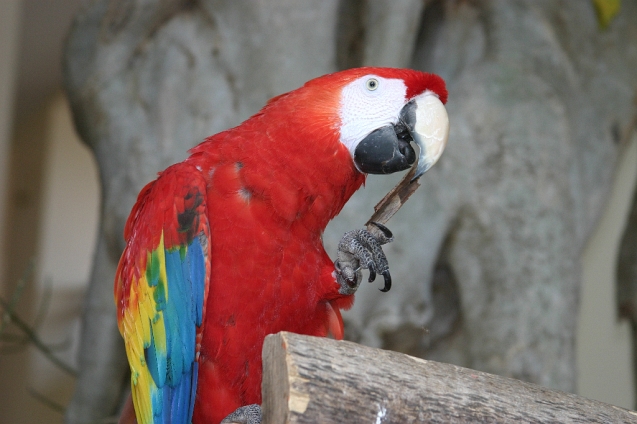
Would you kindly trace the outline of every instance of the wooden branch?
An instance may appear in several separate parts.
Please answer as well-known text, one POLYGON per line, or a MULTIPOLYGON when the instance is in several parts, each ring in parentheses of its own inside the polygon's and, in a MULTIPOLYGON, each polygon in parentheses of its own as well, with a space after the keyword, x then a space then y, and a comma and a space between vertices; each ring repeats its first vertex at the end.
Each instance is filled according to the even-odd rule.
POLYGON ((22 331, 31 343, 50 361, 60 369, 73 377, 77 377, 78 373, 75 369, 57 357, 51 348, 44 343, 27 323, 18 316, 15 312, 10 309, 10 304, 2 298, 0 296, 0 307, 4 308, 4 313, 8 315, 10 322, 14 324, 18 329, 22 331))
POLYGON ((374 207, 375 212, 366 223, 366 229, 373 234, 378 236, 379 229, 375 226, 370 223, 375 222, 381 224, 386 224, 389 220, 403 205, 418 188, 420 184, 418 179, 413 181, 412 180, 417 168, 416 162, 397 185, 374 207))
POLYGON ((299 423, 362 423, 467 422, 528 422, 541 423, 596 422, 637 423, 637 413, 596 401, 512 379, 447 364, 423 360, 399 353, 372 348, 344 341, 305 336, 284 332, 266 337, 263 350, 263 402, 264 424, 299 423))

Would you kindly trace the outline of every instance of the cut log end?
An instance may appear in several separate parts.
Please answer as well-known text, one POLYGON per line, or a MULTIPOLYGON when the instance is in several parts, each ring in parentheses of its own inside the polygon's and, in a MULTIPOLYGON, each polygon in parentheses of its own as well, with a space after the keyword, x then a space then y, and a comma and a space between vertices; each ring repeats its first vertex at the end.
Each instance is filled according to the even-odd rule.
POLYGON ((346 423, 473 422, 610 422, 637 423, 637 413, 596 401, 512 379, 447 364, 424 360, 399 353, 372 348, 349 342, 283 332, 266 337, 263 350, 263 424, 298 423, 346 423))

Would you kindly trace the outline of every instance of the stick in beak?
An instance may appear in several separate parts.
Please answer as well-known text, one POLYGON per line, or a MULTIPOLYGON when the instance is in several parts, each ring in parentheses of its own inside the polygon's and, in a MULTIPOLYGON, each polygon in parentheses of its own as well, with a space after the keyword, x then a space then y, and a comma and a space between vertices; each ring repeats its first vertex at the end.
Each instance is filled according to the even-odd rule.
MULTIPOLYGON (((449 119, 443 104, 434 94, 426 93, 413 100, 405 107, 401 113, 400 119, 410 133, 414 141, 419 147, 419 156, 417 162, 404 177, 375 207, 375 211, 366 224, 366 229, 376 237, 380 239, 384 236, 378 224, 385 224, 397 212, 420 185, 417 180, 421 176, 438 161, 446 146, 449 130, 449 119)), ((385 278, 385 287, 381 291, 387 292, 391 286, 391 279, 385 278)))
POLYGON ((385 224, 402 206, 420 185, 417 180, 421 176, 438 161, 446 146, 449 132, 449 120, 445 107, 436 95, 432 93, 425 93, 410 101, 401 111, 400 118, 401 123, 406 127, 415 143, 419 146, 419 156, 417 162, 403 178, 375 207, 375 211, 366 224, 368 230, 373 234, 380 236, 378 228, 371 223, 385 224))

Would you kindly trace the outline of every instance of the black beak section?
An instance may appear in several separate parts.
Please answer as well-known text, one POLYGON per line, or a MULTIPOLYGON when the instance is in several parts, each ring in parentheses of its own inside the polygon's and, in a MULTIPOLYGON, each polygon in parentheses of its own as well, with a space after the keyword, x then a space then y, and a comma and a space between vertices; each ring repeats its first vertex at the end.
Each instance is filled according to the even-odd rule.
POLYGON ((411 181, 415 181, 436 163, 445 149, 449 133, 449 120, 445 107, 438 97, 427 91, 408 102, 401 110, 396 124, 384 126, 373 131, 358 144, 354 152, 354 160, 356 165, 361 172, 375 174, 388 174, 408 169, 416 160, 416 154, 410 143, 412 142, 420 148, 415 173, 411 181))
POLYGON ((376 129, 361 141, 356 148, 354 154, 354 160, 356 165, 361 172, 375 174, 388 174, 408 169, 415 162, 416 156, 414 149, 410 145, 411 138, 407 130, 402 123, 395 125, 389 125, 376 129))

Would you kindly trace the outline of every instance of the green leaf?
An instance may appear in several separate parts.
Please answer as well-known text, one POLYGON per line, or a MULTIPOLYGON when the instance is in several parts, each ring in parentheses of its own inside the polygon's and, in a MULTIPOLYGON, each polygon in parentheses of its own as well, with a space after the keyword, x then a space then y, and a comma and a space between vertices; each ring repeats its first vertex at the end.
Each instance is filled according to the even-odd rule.
POLYGON ((594 5, 596 10, 599 24, 602 29, 606 29, 614 17, 616 16, 620 9, 621 0, 593 0, 594 5))

